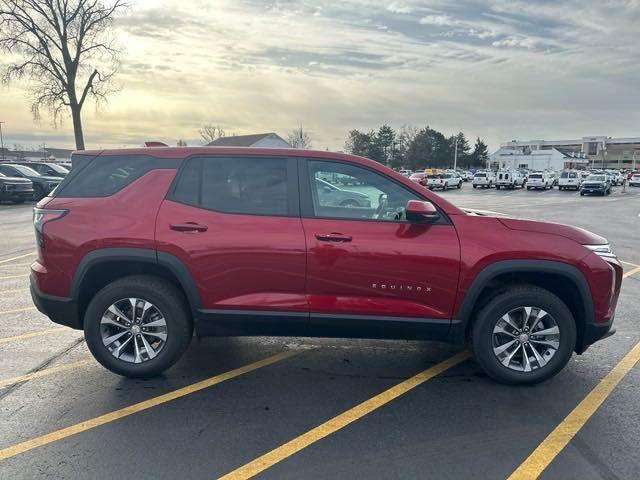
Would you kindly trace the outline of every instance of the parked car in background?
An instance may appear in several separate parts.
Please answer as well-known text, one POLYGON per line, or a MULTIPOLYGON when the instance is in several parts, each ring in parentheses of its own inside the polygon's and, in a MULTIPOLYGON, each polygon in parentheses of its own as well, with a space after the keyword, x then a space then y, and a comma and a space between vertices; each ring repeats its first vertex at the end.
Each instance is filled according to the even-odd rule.
POLYGON ((620 171, 616 170, 612 170, 610 172, 612 186, 613 184, 615 186, 622 185, 625 178, 623 174, 620 171))
POLYGON ((629 185, 635 187, 640 186, 640 174, 636 173, 629 179, 629 185))
POLYGON ((25 178, 29 180, 33 183, 33 199, 38 200, 43 198, 59 185, 62 179, 58 177, 46 176, 41 175, 33 169, 22 165, 14 164, 0 164, 0 172, 7 176, 25 178))
POLYGON ((49 162, 25 162, 19 161, 15 163, 31 168, 37 172, 41 175, 47 176, 64 178, 69 172, 68 169, 58 164, 49 162))
POLYGON ((425 180, 426 174, 423 172, 416 172, 412 174, 411 174, 409 178, 410 180, 420 184, 420 185, 425 186, 426 186, 426 178, 425 180))
POLYGON ((316 178, 315 180, 317 184, 317 192, 319 200, 323 205, 331 206, 352 207, 364 207, 369 208, 371 205, 368 194, 352 191, 342 189, 322 179, 316 178))
POLYGON ((551 170, 547 170, 545 171, 551 182, 551 186, 557 186, 559 183, 559 174, 556 172, 551 170))
POLYGON ((526 182, 520 171, 514 170, 500 170, 497 175, 495 185, 496 183, 496 189, 504 188, 507 189, 514 189, 517 187, 524 187, 526 182))
POLYGON ((581 183, 580 175, 577 171, 573 170, 566 170, 561 172, 559 179, 559 190, 565 190, 572 189, 579 190, 581 183))
POLYGON ((581 184, 592 174, 587 170, 582 170, 579 172, 580 184, 581 184))
POLYGON ((461 171, 461 176, 464 182, 468 182, 473 180, 474 175, 473 172, 469 171, 463 171, 462 173, 461 171))
POLYGON ((585 180, 581 186, 580 191, 580 195, 583 196, 586 194, 596 194, 604 196, 611 194, 611 183, 609 177, 604 173, 599 173, 601 174, 591 175, 585 180))
POLYGON ((10 201, 14 203, 22 203, 33 199, 33 183, 29 180, 25 178, 7 176, 0 172, 0 201, 10 201))
POLYGON ((630 180, 634 175, 639 174, 640 174, 640 171, 634 170, 627 172, 627 180, 630 180))
POLYGON ((411 176, 413 172, 411 170, 405 169, 401 169, 397 172, 406 177, 410 177, 411 176))
POLYGON ((446 190, 447 188, 446 183, 443 177, 443 173, 430 173, 425 175, 426 186, 431 190, 439 189, 446 190))
POLYGON ((536 189, 540 189, 545 190, 553 188, 553 179, 549 176, 547 172, 534 172, 530 173, 526 185, 527 190, 536 189))
POLYGON ((456 188, 460 189, 462 185, 463 180, 460 174, 456 172, 446 172, 443 174, 444 190, 452 188, 456 188))
POLYGON ((474 175, 472 182, 473 189, 478 187, 485 188, 490 188, 494 185, 495 181, 495 177, 492 171, 477 171, 474 175))

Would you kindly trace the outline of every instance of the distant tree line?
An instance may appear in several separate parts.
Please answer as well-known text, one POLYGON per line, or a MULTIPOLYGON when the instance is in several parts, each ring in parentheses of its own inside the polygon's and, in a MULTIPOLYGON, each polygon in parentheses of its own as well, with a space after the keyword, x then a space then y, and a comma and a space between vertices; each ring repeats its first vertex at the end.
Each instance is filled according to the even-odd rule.
POLYGON ((455 135, 448 137, 438 131, 427 126, 421 129, 414 126, 406 126, 397 131, 385 124, 377 130, 372 130, 367 133, 351 129, 345 142, 345 150, 350 153, 367 157, 394 168, 406 168, 415 170, 427 167, 442 168, 449 168, 453 167, 455 147, 457 138, 457 166, 462 168, 485 167, 488 157, 487 145, 478 137, 472 149, 465 135, 461 132, 455 135))

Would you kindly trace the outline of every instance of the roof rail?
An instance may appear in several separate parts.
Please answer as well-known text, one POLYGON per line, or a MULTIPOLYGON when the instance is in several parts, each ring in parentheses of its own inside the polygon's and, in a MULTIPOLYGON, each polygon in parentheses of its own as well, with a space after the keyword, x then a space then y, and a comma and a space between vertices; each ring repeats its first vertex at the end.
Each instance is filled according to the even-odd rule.
POLYGON ((168 145, 162 142, 156 141, 148 141, 144 143, 145 147, 168 147, 168 145))

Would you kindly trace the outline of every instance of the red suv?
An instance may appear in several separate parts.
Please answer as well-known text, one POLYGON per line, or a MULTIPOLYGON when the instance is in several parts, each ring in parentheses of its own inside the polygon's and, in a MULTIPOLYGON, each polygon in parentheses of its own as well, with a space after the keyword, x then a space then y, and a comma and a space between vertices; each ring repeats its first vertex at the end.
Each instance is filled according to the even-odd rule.
POLYGON ((37 205, 34 218, 39 257, 31 266, 31 292, 37 308, 55 322, 84 330, 87 344, 98 361, 112 371, 134 378, 159 374, 178 360, 195 332, 198 336, 265 335, 423 339, 471 344, 478 363, 495 380, 515 384, 534 383, 548 378, 564 367, 574 351, 579 354, 597 340, 610 334, 623 271, 604 238, 576 227, 476 214, 460 209, 412 181, 372 160, 344 154, 304 150, 195 147, 89 151, 74 154, 72 170, 55 191, 37 205), (369 201, 347 206, 325 191, 327 182, 365 195, 369 201))

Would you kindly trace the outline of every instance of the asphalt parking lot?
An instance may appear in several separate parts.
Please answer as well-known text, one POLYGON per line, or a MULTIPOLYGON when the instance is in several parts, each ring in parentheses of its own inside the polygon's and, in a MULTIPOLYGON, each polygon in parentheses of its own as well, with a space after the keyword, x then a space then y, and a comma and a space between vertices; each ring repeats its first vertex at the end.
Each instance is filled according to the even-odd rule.
POLYGON ((615 479, 640 478, 640 364, 635 363, 640 357, 640 188, 615 189, 609 197, 580 197, 578 192, 474 190, 470 184, 441 194, 458 205, 577 225, 608 237, 626 270, 616 318, 617 334, 592 346, 583 356, 575 356, 558 376, 532 388, 499 385, 484 376, 465 351, 450 345, 427 342, 277 338, 225 338, 194 340, 185 357, 162 377, 145 381, 120 378, 93 361, 82 339, 82 333, 53 324, 33 308, 28 290, 28 265, 34 258, 30 205, 0 205, 0 479, 63 478, 70 479, 133 478, 247 478, 255 474, 260 478, 508 478, 615 479))

